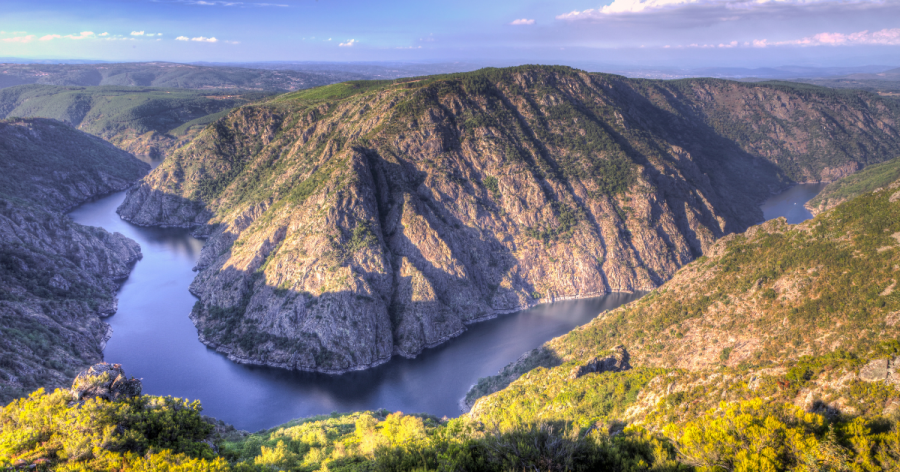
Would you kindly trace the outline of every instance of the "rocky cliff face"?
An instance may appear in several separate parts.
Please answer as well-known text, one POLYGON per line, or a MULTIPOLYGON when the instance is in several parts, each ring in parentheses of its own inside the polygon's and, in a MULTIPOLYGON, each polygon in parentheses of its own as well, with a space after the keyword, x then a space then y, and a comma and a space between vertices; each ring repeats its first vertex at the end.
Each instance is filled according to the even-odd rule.
POLYGON ((115 313, 117 283, 128 276, 130 263, 141 257, 138 244, 120 234, 76 224, 60 213, 93 196, 124 188, 150 168, 127 154, 98 139, 49 120, 0 121, 0 180, 3 184, 0 194, 0 347, 0 401, 6 401, 36 388, 63 386, 82 368, 102 360, 102 349, 110 333, 108 326, 99 319, 115 313))
POLYGON ((562 68, 522 67, 395 83, 348 83, 286 95, 261 105, 240 108, 209 128, 130 190, 119 214, 136 224, 193 227, 209 237, 191 290, 202 298, 191 315, 203 341, 237 361, 328 372, 363 368, 387 361, 393 354, 411 356, 462 332, 467 324, 552 299, 656 288, 725 234, 742 230, 761 219, 758 202, 790 183, 852 162, 883 159, 882 149, 898 147, 897 112, 876 96, 861 93, 843 101, 849 113, 837 114, 829 93, 706 80, 671 82, 638 81, 562 68), (824 119, 848 124, 828 131, 843 136, 862 134, 859 153, 832 146, 829 135, 810 134, 824 119), (812 158, 825 148, 831 153, 826 161, 812 158))

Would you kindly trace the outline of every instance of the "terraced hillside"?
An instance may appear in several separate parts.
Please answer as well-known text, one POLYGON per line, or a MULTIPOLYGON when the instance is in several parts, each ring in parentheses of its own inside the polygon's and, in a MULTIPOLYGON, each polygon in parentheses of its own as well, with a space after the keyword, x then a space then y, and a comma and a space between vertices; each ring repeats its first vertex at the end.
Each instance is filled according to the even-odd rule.
POLYGON ((710 250, 716 240, 760 221, 759 201, 795 181, 830 180, 900 153, 897 104, 870 93, 829 90, 810 86, 760 85, 705 79, 668 82, 629 79, 562 68, 530 66, 393 82, 352 82, 280 96, 262 104, 240 107, 205 130, 135 187, 119 211, 124 218, 142 225, 188 226, 209 237, 192 290, 202 298, 191 314, 203 341, 237 361, 328 372, 363 368, 387 361, 394 354, 411 356, 462 332, 468 324, 543 301, 616 291, 651 290, 672 277, 679 268, 710 250))

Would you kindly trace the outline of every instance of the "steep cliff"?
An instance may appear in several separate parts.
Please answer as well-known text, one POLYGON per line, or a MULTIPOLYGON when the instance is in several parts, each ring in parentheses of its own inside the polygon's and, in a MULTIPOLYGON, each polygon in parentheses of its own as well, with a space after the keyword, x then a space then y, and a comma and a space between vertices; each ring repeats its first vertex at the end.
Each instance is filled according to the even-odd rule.
POLYGON ((203 341, 237 361, 330 372, 363 368, 386 361, 393 354, 412 356, 465 330, 464 325, 547 300, 655 288, 725 235, 760 221, 759 201, 795 180, 820 180, 860 163, 878 162, 899 149, 897 108, 875 95, 708 80, 666 82, 637 80, 552 67, 522 67, 395 82, 346 83, 281 96, 263 104, 239 108, 207 129, 133 188, 118 213, 136 224, 197 227, 198 234, 209 236, 192 289, 201 299, 191 315, 203 341), (853 139, 854 146, 834 144, 853 139))
POLYGON ((32 119, 0 122, 0 401, 5 401, 38 387, 52 387, 67 384, 78 370, 102 359, 102 348, 109 335, 108 326, 99 319, 115 313, 117 282, 128 276, 130 263, 141 256, 139 245, 120 234, 76 224, 60 213, 94 196, 125 188, 149 170, 149 166, 101 140, 51 120, 32 119))

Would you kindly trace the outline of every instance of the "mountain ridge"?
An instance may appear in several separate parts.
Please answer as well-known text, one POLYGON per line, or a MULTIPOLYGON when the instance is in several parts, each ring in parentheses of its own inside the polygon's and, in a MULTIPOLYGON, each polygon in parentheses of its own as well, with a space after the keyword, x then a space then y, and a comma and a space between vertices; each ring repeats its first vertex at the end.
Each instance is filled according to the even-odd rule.
POLYGON ((208 237, 191 290, 201 298, 192 315, 202 340, 238 361, 333 373, 384 362, 394 354, 411 355, 461 332, 468 323, 552 299, 655 288, 729 232, 741 231, 762 218, 757 203, 792 180, 829 180, 886 157, 897 147, 897 106, 873 94, 830 90, 808 86, 758 85, 707 79, 667 82, 636 80, 557 67, 524 67, 386 82, 352 82, 280 96, 262 104, 242 107, 214 124, 134 187, 118 212, 135 224, 189 226, 208 237))

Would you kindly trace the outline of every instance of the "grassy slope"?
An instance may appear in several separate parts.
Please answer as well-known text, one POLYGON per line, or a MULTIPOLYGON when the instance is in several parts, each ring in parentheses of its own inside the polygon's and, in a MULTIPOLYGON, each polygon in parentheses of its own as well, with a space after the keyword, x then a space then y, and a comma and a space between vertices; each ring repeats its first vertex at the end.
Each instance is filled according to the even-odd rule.
POLYGON ((134 143, 140 137, 149 133, 174 141, 173 137, 183 137, 194 134, 232 108, 250 100, 264 97, 262 93, 232 94, 176 89, 162 89, 139 87, 64 87, 45 85, 25 85, 0 90, 0 117, 38 117, 55 119, 71 125, 83 131, 101 137, 126 150, 141 153, 134 143))
POLYGON ((855 174, 846 177, 830 184, 826 187, 814 198, 805 205, 816 213, 833 207, 842 202, 884 186, 900 178, 900 156, 886 162, 870 166, 855 174))

